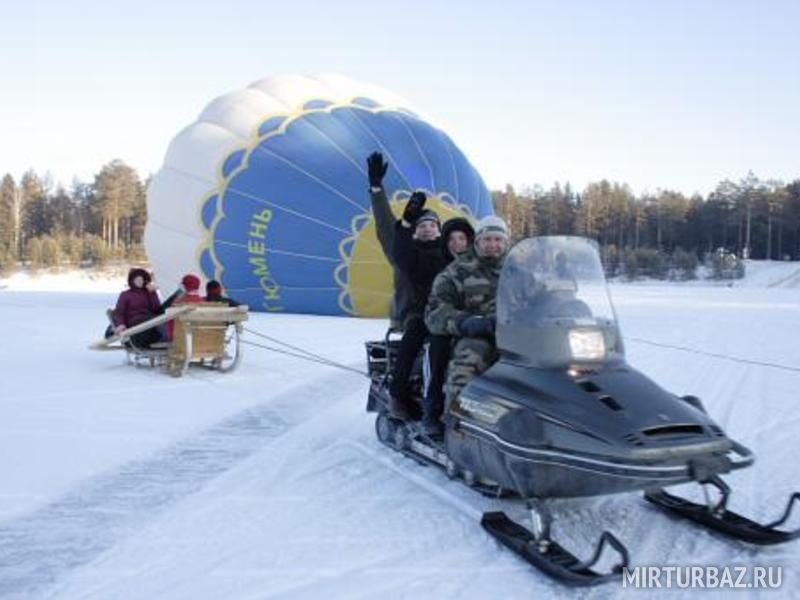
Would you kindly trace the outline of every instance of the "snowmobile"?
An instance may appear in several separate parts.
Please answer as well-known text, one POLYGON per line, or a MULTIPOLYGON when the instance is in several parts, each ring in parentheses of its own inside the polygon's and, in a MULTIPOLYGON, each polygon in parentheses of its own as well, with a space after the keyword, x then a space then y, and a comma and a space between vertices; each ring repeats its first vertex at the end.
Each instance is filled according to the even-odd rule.
POLYGON ((500 360, 469 383, 456 398, 449 398, 442 420, 445 426, 443 440, 426 436, 417 422, 395 420, 388 411, 389 384, 399 341, 390 331, 385 340, 366 343, 371 383, 366 410, 377 413, 375 431, 380 442, 419 461, 438 466, 481 492, 501 497, 512 495, 524 500, 532 518, 530 528, 513 520, 504 512, 486 512, 481 525, 502 544, 545 573, 572 585, 591 585, 620 577, 630 558, 626 546, 609 531, 603 532, 590 559, 583 562, 553 539, 546 499, 595 496, 640 490, 652 505, 737 540, 761 545, 782 543, 800 537, 800 529, 784 530, 800 493, 793 493, 782 516, 772 523, 759 524, 726 508, 731 491, 720 475, 753 465, 754 453, 731 438, 713 421, 698 398, 671 394, 626 363, 622 338, 595 242, 579 237, 555 236, 526 239, 515 245, 508 254, 498 283, 495 336, 500 360), (664 488, 689 482, 702 486, 707 501, 704 505, 667 492, 664 488), (619 560, 607 573, 594 570, 608 548, 619 560))

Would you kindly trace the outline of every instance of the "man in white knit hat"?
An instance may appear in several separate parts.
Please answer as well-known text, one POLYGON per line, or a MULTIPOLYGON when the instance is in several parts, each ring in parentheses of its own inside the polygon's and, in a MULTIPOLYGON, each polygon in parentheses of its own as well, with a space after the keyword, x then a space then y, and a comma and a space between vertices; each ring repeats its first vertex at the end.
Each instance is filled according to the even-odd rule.
MULTIPOLYGON (((453 353, 448 376, 446 402, 448 406, 470 379, 490 366, 497 359, 494 338, 497 287, 500 273, 508 250, 509 235, 506 223, 499 217, 492 215, 483 218, 476 227, 474 246, 470 254, 450 263, 435 279, 426 311, 425 323, 431 332, 438 335, 452 335, 458 338, 453 353)), ((423 426, 432 432, 437 426, 439 415, 425 415, 423 426)))

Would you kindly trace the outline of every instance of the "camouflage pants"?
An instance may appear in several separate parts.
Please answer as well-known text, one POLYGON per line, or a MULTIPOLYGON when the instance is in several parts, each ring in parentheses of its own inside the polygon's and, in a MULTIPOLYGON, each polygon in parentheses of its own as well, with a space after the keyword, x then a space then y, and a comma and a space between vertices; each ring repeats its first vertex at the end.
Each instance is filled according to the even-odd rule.
POLYGON ((495 345, 491 341, 481 338, 473 338, 465 337, 458 340, 455 345, 449 366, 446 389, 446 409, 450 407, 451 403, 472 378, 486 370, 497 360, 497 351, 495 345))

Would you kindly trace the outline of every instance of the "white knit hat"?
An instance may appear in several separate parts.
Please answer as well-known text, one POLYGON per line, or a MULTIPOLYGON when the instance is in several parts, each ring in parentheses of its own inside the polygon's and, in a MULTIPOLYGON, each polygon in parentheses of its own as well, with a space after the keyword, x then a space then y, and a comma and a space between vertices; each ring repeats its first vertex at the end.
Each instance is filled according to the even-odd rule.
POLYGON ((480 220, 476 228, 475 239, 479 239, 483 235, 490 233, 496 233, 500 234, 507 239, 509 235, 508 232, 508 228, 504 220, 495 215, 488 215, 480 220))

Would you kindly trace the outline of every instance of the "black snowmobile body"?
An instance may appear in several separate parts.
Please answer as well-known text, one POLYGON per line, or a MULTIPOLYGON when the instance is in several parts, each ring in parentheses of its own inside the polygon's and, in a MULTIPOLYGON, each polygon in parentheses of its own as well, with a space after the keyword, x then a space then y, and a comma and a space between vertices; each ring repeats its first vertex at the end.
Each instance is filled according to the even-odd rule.
MULTIPOLYGON (((495 538, 532 564, 552 576, 574 584, 592 584, 618 577, 628 562, 627 549, 610 532, 604 532, 590 561, 580 561, 550 538, 549 516, 541 501, 551 498, 593 496, 643 490, 648 501, 674 515, 682 516, 725 535, 756 544, 776 544, 800 537, 800 529, 782 530, 800 496, 794 493, 782 518, 764 526, 726 510, 730 490, 719 476, 754 463, 752 452, 729 437, 708 415, 698 398, 691 396, 678 397, 662 388, 625 362, 623 343, 595 243, 583 238, 561 236, 525 239, 508 253, 498 285, 496 339, 500 360, 465 386, 457 398, 450 398, 442 419, 445 425, 444 440, 428 439, 414 422, 397 421, 388 414, 388 385, 400 339, 389 334, 384 342, 367 342, 368 362, 372 379, 367 410, 377 412, 376 434, 383 443, 419 461, 442 466, 450 476, 459 476, 469 485, 501 497, 511 493, 527 501, 532 514, 532 531, 510 520, 504 513, 487 513, 481 523, 495 538), (715 488, 719 497, 702 505, 668 494, 663 488, 692 481, 715 488), (622 559, 608 575, 591 570, 605 547, 612 547, 622 559)), ((422 388, 417 374, 416 389, 422 388)))
POLYGON ((595 369, 570 370, 542 369, 502 359, 470 383, 449 408, 446 447, 454 462, 526 497, 590 496, 664 487, 747 466, 754 461, 751 452, 729 439, 692 399, 683 399, 669 393, 621 360, 595 369))

